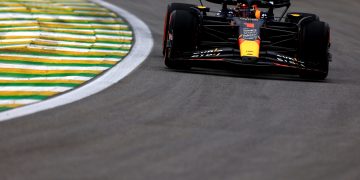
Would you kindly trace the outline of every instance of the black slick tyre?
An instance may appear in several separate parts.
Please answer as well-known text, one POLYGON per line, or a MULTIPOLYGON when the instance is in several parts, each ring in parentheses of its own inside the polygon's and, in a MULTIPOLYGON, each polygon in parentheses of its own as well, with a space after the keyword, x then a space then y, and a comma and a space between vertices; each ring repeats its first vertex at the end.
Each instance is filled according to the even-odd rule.
POLYGON ((319 21, 314 21, 307 24, 302 27, 302 39, 300 47, 300 57, 304 64, 306 68, 311 69, 300 73, 300 77, 305 79, 316 80, 324 80, 328 76, 329 68, 329 63, 330 29, 327 23, 319 21))
POLYGON ((167 41, 169 41, 169 46, 165 50, 165 54, 164 61, 165 59, 165 64, 168 68, 177 69, 188 69, 191 67, 183 61, 179 60, 174 60, 179 57, 182 57, 184 52, 189 52, 195 50, 197 41, 198 25, 198 19, 195 14, 188 11, 182 10, 176 10, 171 13, 170 18, 168 33, 167 41))
POLYGON ((170 16, 173 11, 177 10, 181 10, 190 11, 190 7, 191 8, 196 6, 191 4, 177 3, 172 3, 167 6, 167 10, 165 15, 164 24, 163 42, 162 47, 163 45, 163 55, 165 55, 165 51, 167 40, 169 26, 170 16))

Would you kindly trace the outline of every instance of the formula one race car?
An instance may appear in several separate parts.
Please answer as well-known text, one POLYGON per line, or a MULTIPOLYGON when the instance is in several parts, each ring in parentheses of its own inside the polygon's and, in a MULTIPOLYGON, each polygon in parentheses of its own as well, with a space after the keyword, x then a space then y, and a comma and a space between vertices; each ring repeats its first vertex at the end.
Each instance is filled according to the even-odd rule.
POLYGON ((166 66, 173 69, 187 69, 193 66, 199 66, 212 63, 232 65, 240 65, 244 67, 261 67, 277 69, 287 69, 305 79, 322 80, 328 76, 329 67, 329 63, 331 56, 329 52, 330 44, 330 29, 328 24, 319 20, 318 16, 314 14, 294 12, 287 13, 290 6, 290 0, 206 0, 217 4, 222 4, 221 10, 213 12, 200 1, 200 6, 196 5, 179 3, 173 3, 168 5, 164 28, 163 51, 166 66), (284 9, 281 15, 276 18, 275 11, 284 9))

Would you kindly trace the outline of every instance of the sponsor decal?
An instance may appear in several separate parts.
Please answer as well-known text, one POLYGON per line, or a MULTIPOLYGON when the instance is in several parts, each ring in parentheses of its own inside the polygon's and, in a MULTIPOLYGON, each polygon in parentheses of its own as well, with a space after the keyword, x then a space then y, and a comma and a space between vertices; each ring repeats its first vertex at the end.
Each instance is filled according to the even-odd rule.
POLYGON ((294 65, 299 65, 303 67, 304 67, 303 63, 296 58, 294 58, 282 55, 276 55, 276 59, 280 62, 286 63, 294 65))
POLYGON ((213 50, 208 50, 204 51, 196 52, 190 57, 193 58, 197 58, 206 57, 219 56, 222 54, 220 53, 224 50, 215 49, 213 50))

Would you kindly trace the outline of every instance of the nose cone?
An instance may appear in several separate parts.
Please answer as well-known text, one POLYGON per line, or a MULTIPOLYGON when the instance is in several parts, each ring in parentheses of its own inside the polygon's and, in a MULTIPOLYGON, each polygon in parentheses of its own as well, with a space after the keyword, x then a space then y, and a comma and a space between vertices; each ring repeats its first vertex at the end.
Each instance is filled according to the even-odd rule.
POLYGON ((240 56, 243 57, 249 57, 258 58, 260 53, 260 40, 245 40, 241 37, 240 36, 239 40, 240 56))

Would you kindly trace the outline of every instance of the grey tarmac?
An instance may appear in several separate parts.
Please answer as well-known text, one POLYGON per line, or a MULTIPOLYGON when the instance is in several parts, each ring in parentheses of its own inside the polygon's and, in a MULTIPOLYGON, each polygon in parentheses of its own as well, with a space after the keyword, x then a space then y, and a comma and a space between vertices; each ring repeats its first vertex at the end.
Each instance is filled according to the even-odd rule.
POLYGON ((354 180, 360 179, 360 30, 360 0, 294 0, 292 11, 315 12, 332 26, 332 47, 333 61, 328 79, 324 82, 308 82, 285 76, 250 75, 219 70, 198 69, 188 72, 171 71, 164 67, 161 52, 161 43, 163 31, 163 21, 166 4, 164 0, 130 0, 118 1, 112 0, 111 2, 129 10, 147 23, 153 32, 155 46, 152 53, 143 65, 122 81, 98 94, 72 104, 10 121, 0 123, 0 180, 86 180, 90 179, 103 180, 107 179, 126 180, 354 180))

